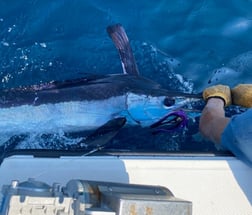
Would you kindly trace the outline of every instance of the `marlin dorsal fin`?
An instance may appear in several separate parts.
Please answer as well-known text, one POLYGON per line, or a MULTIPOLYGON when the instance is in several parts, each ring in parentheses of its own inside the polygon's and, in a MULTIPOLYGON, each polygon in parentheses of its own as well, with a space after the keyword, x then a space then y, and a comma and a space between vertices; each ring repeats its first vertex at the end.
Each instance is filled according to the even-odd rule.
POLYGON ((121 24, 116 24, 107 27, 107 31, 117 49, 118 49, 121 61, 124 74, 134 75, 138 76, 139 75, 138 68, 136 63, 135 58, 133 54, 132 49, 129 42, 127 35, 124 29, 121 24))

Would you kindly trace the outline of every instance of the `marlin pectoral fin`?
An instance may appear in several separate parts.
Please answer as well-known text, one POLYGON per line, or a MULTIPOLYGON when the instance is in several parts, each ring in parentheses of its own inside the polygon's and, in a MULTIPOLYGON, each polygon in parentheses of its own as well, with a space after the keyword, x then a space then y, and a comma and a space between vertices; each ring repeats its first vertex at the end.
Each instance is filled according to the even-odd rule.
POLYGON ((91 134, 87 136, 84 140, 81 141, 77 144, 78 148, 83 148, 83 144, 86 148, 94 149, 94 150, 104 146, 106 144, 114 137, 125 124, 126 123, 126 119, 127 118, 121 117, 119 118, 118 118, 110 120, 106 123, 97 129, 91 134))
POLYGON ((126 33, 124 29, 121 24, 114 24, 116 25, 109 26, 107 27, 107 31, 117 49, 118 49, 124 73, 126 74, 133 75, 139 75, 138 69, 129 41, 126 33))

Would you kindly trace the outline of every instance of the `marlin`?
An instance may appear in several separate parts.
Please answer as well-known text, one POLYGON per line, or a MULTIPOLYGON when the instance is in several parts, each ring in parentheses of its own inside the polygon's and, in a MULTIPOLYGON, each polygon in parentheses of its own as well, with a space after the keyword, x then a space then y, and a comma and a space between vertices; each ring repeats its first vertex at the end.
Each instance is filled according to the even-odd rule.
POLYGON ((64 81, 55 81, 38 85, 8 89, 0 91, 0 129, 1 137, 10 137, 14 135, 33 133, 75 132, 86 130, 95 130, 111 120, 124 117, 126 120, 126 126, 137 125, 145 127, 154 125, 159 126, 164 116, 182 107, 193 99, 199 99, 202 97, 197 94, 189 94, 171 91, 162 88, 159 84, 140 75, 138 69, 129 41, 124 29, 119 23, 108 27, 107 31, 119 53, 120 58, 123 70, 123 74, 93 75, 77 79, 64 81))

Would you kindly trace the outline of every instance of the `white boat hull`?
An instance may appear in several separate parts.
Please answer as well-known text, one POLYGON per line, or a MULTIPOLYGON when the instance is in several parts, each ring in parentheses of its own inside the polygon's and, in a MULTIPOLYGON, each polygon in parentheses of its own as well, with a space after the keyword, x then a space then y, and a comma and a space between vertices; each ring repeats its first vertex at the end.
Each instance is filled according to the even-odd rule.
POLYGON ((26 181, 29 177, 50 184, 56 182, 64 184, 71 179, 78 179, 126 183, 164 186, 171 190, 174 195, 178 198, 184 199, 192 202, 193 206, 193 215, 211 215, 215 214, 230 215, 238 215, 236 214, 248 215, 252 214, 252 209, 251 205, 252 201, 252 169, 233 157, 196 156, 190 157, 180 156, 176 157, 160 156, 109 156, 75 157, 49 158, 34 158, 31 156, 14 156, 5 159, 0 168, 0 186, 6 184, 10 184, 12 180, 26 181))

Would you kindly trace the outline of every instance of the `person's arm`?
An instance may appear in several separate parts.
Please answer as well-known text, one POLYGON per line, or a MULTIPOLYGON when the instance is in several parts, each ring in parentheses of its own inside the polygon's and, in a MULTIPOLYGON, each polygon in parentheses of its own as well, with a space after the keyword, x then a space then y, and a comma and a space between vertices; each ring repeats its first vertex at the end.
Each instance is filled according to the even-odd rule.
POLYGON ((229 118, 225 117, 224 106, 224 102, 222 99, 218 98, 209 98, 206 105, 203 110, 202 113, 199 124, 199 129, 203 136, 204 136, 210 140, 215 143, 221 143, 221 136, 223 132, 230 120, 229 118))
POLYGON ((252 134, 252 109, 248 110, 241 114, 236 115, 229 119, 230 118, 225 117, 224 106, 228 106, 232 99, 232 104, 241 106, 243 107, 252 108, 252 84, 242 84, 237 86, 231 90, 228 86, 222 85, 218 85, 210 87, 205 89, 203 93, 203 98, 207 103, 205 107, 202 112, 200 120, 199 129, 202 134, 206 137, 212 141, 216 143, 220 143, 223 147, 229 150, 239 159, 246 163, 252 167, 252 140, 251 142, 252 134))
POLYGON ((230 119, 225 116, 224 106, 227 106, 231 104, 231 100, 234 105, 238 105, 244 107, 252 107, 252 84, 241 84, 230 90, 229 86, 223 85, 218 85, 207 88, 203 91, 203 98, 207 103, 202 112, 199 125, 199 129, 203 136, 216 143, 221 143, 221 136, 224 130, 230 121, 230 119))
POLYGON ((202 135, 209 139, 210 140, 215 143, 221 143, 221 136, 230 119, 226 117, 225 116, 224 106, 227 106, 231 104, 231 92, 229 87, 224 85, 217 85, 205 89, 203 93, 203 97, 204 99, 207 103, 202 112, 199 124, 199 129, 202 135))

